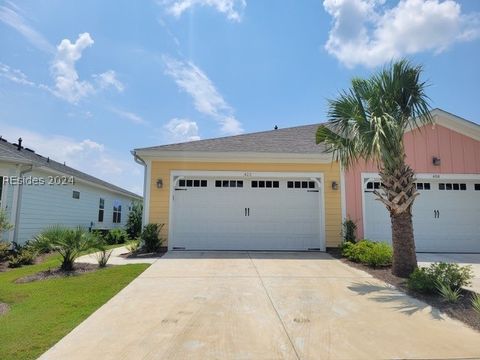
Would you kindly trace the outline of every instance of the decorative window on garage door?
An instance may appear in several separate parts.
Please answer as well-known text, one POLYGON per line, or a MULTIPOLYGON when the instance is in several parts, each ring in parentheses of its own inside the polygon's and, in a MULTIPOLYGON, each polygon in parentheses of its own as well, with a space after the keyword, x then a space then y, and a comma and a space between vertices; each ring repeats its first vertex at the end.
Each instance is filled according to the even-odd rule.
POLYGON ((431 190, 431 184, 428 182, 417 182, 416 185, 416 189, 419 190, 431 190))
POLYGON ((449 191, 453 190, 454 191, 463 190, 463 191, 467 190, 467 187, 465 183, 439 183, 439 190, 445 190, 449 191))
POLYGON ((251 183, 251 188, 279 188, 279 181, 275 180, 252 180, 251 183))
POLYGON ((316 182, 314 181, 287 181, 287 189, 315 189, 316 187, 316 182))
POLYGON ((226 180, 215 180, 215 187, 218 188, 243 188, 243 180, 228 180, 224 179, 226 180))
POLYGON ((208 181, 204 179, 182 179, 178 181, 178 187, 184 188, 191 187, 207 187, 208 183, 208 181))
POLYGON ((370 181, 366 184, 365 191, 366 192, 372 192, 379 189, 384 185, 379 181, 370 181))

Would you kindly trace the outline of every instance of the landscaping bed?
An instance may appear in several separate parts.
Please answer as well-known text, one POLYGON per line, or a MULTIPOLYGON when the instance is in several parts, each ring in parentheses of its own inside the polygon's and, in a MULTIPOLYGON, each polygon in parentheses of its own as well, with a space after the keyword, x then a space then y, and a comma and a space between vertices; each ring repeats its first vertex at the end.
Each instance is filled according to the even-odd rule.
POLYGON ((16 279, 14 283, 26 283, 35 281, 44 280, 55 278, 61 278, 75 276, 99 270, 99 266, 94 264, 80 263, 76 263, 74 269, 70 271, 65 271, 58 268, 50 269, 16 279))
POLYGON ((407 279, 401 278, 396 276, 391 273, 391 266, 373 268, 363 264, 352 261, 342 256, 339 248, 328 248, 328 253, 346 264, 350 266, 366 272, 378 279, 393 286, 399 290, 438 309, 453 318, 459 320, 478 331, 480 331, 480 315, 475 312, 471 305, 472 292, 464 289, 463 288, 461 293, 462 297, 455 303, 449 303, 445 301, 439 296, 435 294, 425 294, 410 290, 407 286, 407 279))

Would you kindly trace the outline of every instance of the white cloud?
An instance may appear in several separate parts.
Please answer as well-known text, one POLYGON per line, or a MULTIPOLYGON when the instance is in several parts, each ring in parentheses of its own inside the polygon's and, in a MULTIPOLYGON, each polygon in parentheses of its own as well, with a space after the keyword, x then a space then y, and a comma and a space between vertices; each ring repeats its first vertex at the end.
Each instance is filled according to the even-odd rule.
POLYGON ((97 142, 91 139, 87 139, 79 140, 64 136, 53 134, 43 134, 29 130, 0 123, 1 135, 11 142, 16 141, 17 137, 22 137, 24 146, 34 150, 39 154, 52 159, 61 163, 65 162, 69 166, 127 189, 141 194, 141 185, 143 181, 143 172, 141 168, 135 164, 129 153, 127 152, 121 156, 115 154, 103 144, 97 142))
POLYGON ((83 33, 78 36, 77 40, 73 43, 68 39, 63 39, 57 47, 57 52, 51 68, 54 79, 55 85, 54 89, 52 89, 52 93, 61 98, 73 104, 77 103, 82 99, 94 93, 98 90, 113 87, 122 92, 125 86, 116 78, 116 74, 113 70, 109 70, 101 74, 92 75, 97 82, 97 86, 88 81, 80 79, 75 66, 77 61, 81 59, 83 51, 94 44, 94 42, 89 33, 83 33))
POLYGON ((9 6, 4 5, 0 6, 0 21, 13 28, 22 35, 33 45, 37 48, 41 50, 52 54, 55 50, 54 48, 43 35, 36 30, 30 25, 27 22, 24 17, 20 14, 21 10, 18 6, 10 2, 5 3, 9 6))
POLYGON ((94 42, 88 33, 81 33, 75 43, 71 43, 69 39, 63 39, 57 47, 57 53, 52 66, 52 73, 54 77, 55 85, 54 94, 72 103, 76 103, 81 99, 93 93, 94 89, 93 85, 87 81, 80 81, 74 64, 81 58, 83 50, 93 45, 94 42))
POLYGON ((36 86, 36 84, 28 79, 28 77, 21 71, 17 69, 13 69, 7 65, 0 62, 0 76, 5 78, 13 82, 23 85, 32 86, 36 86))
POLYGON ((243 12, 246 6, 246 0, 160 0, 159 3, 165 6, 167 10, 167 12, 176 17, 180 17, 187 9, 197 6, 206 6, 215 8, 219 12, 226 15, 229 20, 239 22, 242 18, 243 12))
POLYGON ((132 112, 126 111, 116 108, 111 108, 110 110, 114 113, 121 117, 126 119, 135 124, 141 124, 143 125, 147 124, 147 120, 146 122, 141 116, 132 112))
POLYGON ((198 126, 196 122, 186 119, 174 118, 169 121, 164 127, 166 134, 165 138, 167 142, 174 143, 190 141, 198 140, 201 138, 198 134, 198 126))
POLYGON ((93 75, 93 76, 96 80, 100 88, 104 89, 109 87, 113 87, 118 91, 122 93, 125 87, 124 84, 120 81, 118 79, 115 71, 111 70, 109 70, 105 72, 97 75, 93 75))
POLYGON ((385 0, 324 0, 324 8, 333 17, 333 26, 329 34, 329 38, 325 46, 327 51, 348 67, 359 65, 373 67, 406 55, 427 51, 440 53, 456 42, 473 40, 480 36, 480 17, 479 13, 462 14, 460 5, 452 0, 402 0, 393 8, 384 7, 385 0))
POLYGON ((200 112, 211 117, 219 123, 221 127, 221 131, 226 134, 238 134, 243 132, 241 124, 233 115, 233 110, 229 104, 225 101, 212 82, 203 71, 191 62, 185 62, 168 57, 164 57, 164 61, 166 65, 166 74, 172 77, 180 89, 188 93, 193 99, 195 108, 200 112))

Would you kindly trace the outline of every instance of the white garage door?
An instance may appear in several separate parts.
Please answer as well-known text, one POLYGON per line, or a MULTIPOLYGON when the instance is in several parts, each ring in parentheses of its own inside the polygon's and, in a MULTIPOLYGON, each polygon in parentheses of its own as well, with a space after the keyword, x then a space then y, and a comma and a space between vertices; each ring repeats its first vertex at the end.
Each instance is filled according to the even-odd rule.
MULTIPOLYGON (((419 179, 416 184, 420 194, 415 201, 413 208, 413 221, 416 250, 422 252, 480 252, 480 180, 476 180, 419 179)), ((389 215, 383 204, 376 200, 373 190, 381 185, 379 180, 367 181, 364 189, 365 201, 365 238, 380 241, 391 241, 391 224, 389 215)))
POLYGON ((172 190, 172 213, 169 249, 204 250, 324 250, 323 239, 323 216, 321 212, 322 196, 320 181, 312 178, 292 178, 270 177, 246 178, 231 176, 204 176, 193 175, 180 177, 173 181, 176 185, 172 190))

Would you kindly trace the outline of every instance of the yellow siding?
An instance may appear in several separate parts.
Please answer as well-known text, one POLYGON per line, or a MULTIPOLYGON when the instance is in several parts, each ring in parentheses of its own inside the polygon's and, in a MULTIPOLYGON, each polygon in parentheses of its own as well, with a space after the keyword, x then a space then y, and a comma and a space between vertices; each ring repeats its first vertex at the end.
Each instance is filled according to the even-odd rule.
POLYGON ((221 171, 241 171, 264 172, 318 172, 323 173, 325 182, 325 222, 326 246, 331 247, 338 246, 341 241, 341 196, 340 185, 338 190, 334 190, 330 187, 333 180, 340 184, 340 168, 337 163, 321 164, 276 164, 254 163, 227 163, 177 162, 152 161, 150 188, 150 199, 149 222, 154 223, 161 223, 165 224, 164 231, 164 235, 168 234, 169 212, 170 172, 176 170, 221 171), (163 179, 163 188, 159 189, 155 186, 158 178, 163 179))

